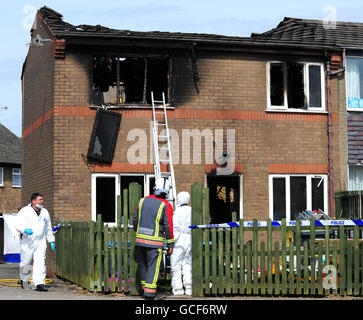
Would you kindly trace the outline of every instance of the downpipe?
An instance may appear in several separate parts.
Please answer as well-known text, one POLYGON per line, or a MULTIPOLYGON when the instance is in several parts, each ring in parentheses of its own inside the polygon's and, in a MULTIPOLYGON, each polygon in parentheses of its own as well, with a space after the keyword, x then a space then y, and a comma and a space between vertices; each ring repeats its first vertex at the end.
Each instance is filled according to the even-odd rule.
POLYGON ((331 77, 343 72, 345 72, 346 64, 346 59, 345 48, 343 51, 343 68, 340 69, 333 72, 331 72, 330 60, 328 56, 327 52, 325 52, 326 60, 327 84, 327 89, 328 111, 328 126, 327 130, 328 138, 328 163, 329 197, 329 216, 333 218, 334 216, 333 207, 334 209, 334 182, 333 177, 334 173, 333 162, 333 153, 332 130, 332 114, 331 91, 331 77))

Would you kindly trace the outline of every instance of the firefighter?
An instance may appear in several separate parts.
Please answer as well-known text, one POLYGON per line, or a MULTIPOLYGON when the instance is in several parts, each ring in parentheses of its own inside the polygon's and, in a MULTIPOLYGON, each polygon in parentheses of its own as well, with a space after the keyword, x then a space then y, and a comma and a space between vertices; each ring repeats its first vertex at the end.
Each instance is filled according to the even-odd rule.
POLYGON ((167 255, 172 255, 174 245, 173 226, 173 213, 171 204, 166 199, 169 192, 169 180, 161 178, 155 180, 154 194, 141 199, 135 211, 133 219, 133 226, 136 233, 135 244, 135 257, 139 265, 141 282, 141 285, 144 292, 144 298, 148 300, 157 300, 162 298, 156 294, 160 267, 163 253, 164 243, 166 240, 167 248, 167 255))

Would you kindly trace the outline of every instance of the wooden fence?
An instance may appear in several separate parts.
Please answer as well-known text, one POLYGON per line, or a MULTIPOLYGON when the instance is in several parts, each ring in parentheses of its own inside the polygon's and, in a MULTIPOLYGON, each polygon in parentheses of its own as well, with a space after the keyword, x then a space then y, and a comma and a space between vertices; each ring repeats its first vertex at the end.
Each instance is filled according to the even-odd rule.
MULTIPOLYGON (((298 222, 295 227, 286 226, 286 220, 282 220, 282 227, 272 226, 272 221, 268 220, 267 227, 258 227, 258 221, 254 220, 251 226, 245 227, 242 219, 239 228, 215 229, 193 229, 192 234, 193 274, 193 296, 216 295, 323 295, 329 294, 363 296, 363 247, 361 241, 362 230, 363 226, 357 226, 318 227, 312 222, 309 227, 302 227, 298 222)), ((209 191, 205 189, 203 202, 203 186, 198 183, 192 186, 192 225, 209 224, 209 191)), ((236 213, 233 216, 236 221, 236 213)))
MULTIPOLYGON (((241 227, 226 229, 192 229, 193 296, 222 295, 325 295, 329 294, 363 296, 363 251, 362 238, 363 226, 355 226, 319 227, 312 224, 308 227, 300 226, 297 222, 296 227, 286 226, 286 221, 282 220, 282 227, 272 226, 272 221, 268 220, 267 227, 259 227, 256 219, 251 226, 244 227, 243 220, 239 220, 241 227)), ((56 234, 56 264, 58 276, 80 285, 87 290, 101 292, 120 292, 138 296, 137 264, 133 257, 135 232, 127 227, 131 224, 134 210, 141 196, 141 186, 135 183, 131 183, 128 190, 123 190, 123 198, 118 197, 117 214, 117 226, 112 228, 103 223, 99 214, 96 221, 59 221, 63 225, 56 234)), ((192 185, 192 225, 209 224, 209 191, 199 183, 192 185)), ((232 217, 236 222, 236 213, 232 217)))
POLYGON ((128 190, 123 190, 123 198, 118 197, 117 202, 117 220, 118 222, 116 227, 110 227, 102 222, 101 215, 97 215, 97 221, 57 221, 63 226, 56 232, 56 242, 57 246, 56 255, 56 267, 57 276, 77 284, 90 291, 105 292, 121 292, 133 295, 138 295, 137 280, 137 264, 134 258, 134 246, 135 232, 128 229, 128 225, 132 223, 132 217, 141 195, 141 187, 136 183, 131 183, 128 190))

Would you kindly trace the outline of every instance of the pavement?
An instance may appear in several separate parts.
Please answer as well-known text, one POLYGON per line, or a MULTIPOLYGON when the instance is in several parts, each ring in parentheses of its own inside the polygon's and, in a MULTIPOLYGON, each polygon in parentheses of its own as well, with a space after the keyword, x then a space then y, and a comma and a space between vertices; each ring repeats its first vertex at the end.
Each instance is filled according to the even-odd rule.
MULTIPOLYGON (((0 300, 115 300, 144 300, 140 297, 136 296, 130 296, 119 293, 95 293, 85 290, 79 286, 62 280, 54 277, 51 284, 47 285, 49 292, 38 292, 33 288, 27 289, 23 289, 20 287, 13 287, 5 286, 0 284, 0 300)), ((265 297, 247 296, 217 297, 206 297, 200 298, 185 296, 174 296, 170 294, 165 294, 165 300, 181 300, 185 302, 195 300, 217 300, 221 301, 226 300, 294 300, 350 300, 363 299, 362 297, 341 297, 337 296, 317 297, 265 297)), ((0 279, 19 279, 19 263, 0 263, 0 279)))

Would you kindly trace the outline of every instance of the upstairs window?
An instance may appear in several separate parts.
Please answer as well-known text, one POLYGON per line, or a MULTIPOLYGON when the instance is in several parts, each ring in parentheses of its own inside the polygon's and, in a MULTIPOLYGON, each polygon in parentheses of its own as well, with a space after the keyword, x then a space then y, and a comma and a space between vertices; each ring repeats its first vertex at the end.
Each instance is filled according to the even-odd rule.
POLYGON ((22 185, 22 172, 20 168, 13 168, 12 171, 12 186, 15 187, 21 187, 22 185))
POLYGON ((348 57, 347 60, 346 81, 347 91, 347 103, 348 109, 355 110, 363 110, 363 58, 348 57))
POLYGON ((325 96, 324 87, 323 64, 315 63, 278 62, 269 62, 268 67, 268 109, 279 110, 311 110, 320 111, 325 110, 324 97, 325 96))
POLYGON ((164 91, 166 103, 168 103, 169 95, 168 96, 169 80, 169 58, 165 57, 137 57, 97 56, 93 57, 92 105, 103 105, 116 106, 129 105, 151 105, 151 91, 153 91, 155 100, 162 100, 162 94, 164 91))

